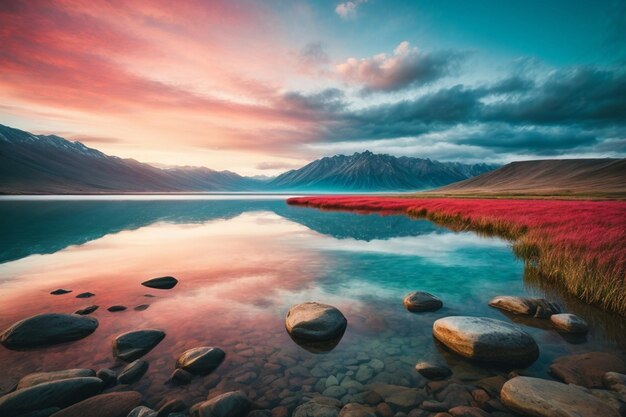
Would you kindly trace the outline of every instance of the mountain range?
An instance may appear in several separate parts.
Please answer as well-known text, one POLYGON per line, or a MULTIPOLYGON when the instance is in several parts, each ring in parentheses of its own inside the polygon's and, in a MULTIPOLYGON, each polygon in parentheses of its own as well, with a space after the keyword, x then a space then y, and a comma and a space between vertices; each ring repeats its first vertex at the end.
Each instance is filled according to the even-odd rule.
POLYGON ((203 167, 187 167, 159 168, 134 160, 111 156, 76 141, 70 141, 55 135, 37 135, 0 124, 0 194, 55 194, 165 192, 202 192, 223 191, 227 192, 282 191, 335 192, 398 191, 421 190, 445 185, 493 170, 498 166, 483 164, 466 164, 434 161, 425 159, 375 154, 368 151, 347 156, 339 155, 316 160, 299 169, 290 171, 271 179, 247 177, 228 171, 218 171, 203 167))

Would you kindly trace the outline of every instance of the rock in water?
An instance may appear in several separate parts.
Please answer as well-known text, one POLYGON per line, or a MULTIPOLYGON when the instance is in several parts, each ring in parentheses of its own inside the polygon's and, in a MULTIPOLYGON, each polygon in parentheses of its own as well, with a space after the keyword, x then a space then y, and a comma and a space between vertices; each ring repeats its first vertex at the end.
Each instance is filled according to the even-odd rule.
POLYGON ((435 311, 441 308, 443 304, 441 300, 433 295, 427 292, 416 291, 409 294, 404 297, 403 303, 406 309, 412 312, 420 312, 435 311))
POLYGON ((293 417, 337 417, 340 411, 341 402, 338 404, 328 401, 323 397, 318 397, 298 406, 293 413, 293 417))
POLYGON ((76 298, 89 298, 94 296, 96 295, 90 292, 85 292, 77 295, 76 298))
POLYGON ((133 391, 128 391, 124 392, 116 392, 98 395, 79 402, 52 415, 52 417, 125 417, 136 407, 141 403, 142 397, 140 393, 133 391))
POLYGON ((148 287, 158 289, 170 289, 177 285, 178 281, 176 278, 169 276, 164 276, 166 277, 161 277, 148 280, 142 283, 142 285, 148 287))
POLYGON ((452 350, 460 355, 474 360, 499 364, 522 365, 531 363, 537 359, 539 352, 538 347, 534 339, 515 325, 498 320, 486 318, 463 316, 452 316, 437 320, 433 325, 433 334, 435 338, 452 350))
POLYGON ((143 406, 139 406, 130 411, 132 412, 130 412, 126 417, 157 417, 158 415, 159 414, 155 411, 147 407, 143 406))
POLYGON ((501 391, 501 401, 509 408, 523 415, 542 417, 619 417, 618 412, 603 401, 579 387, 537 378, 525 377, 515 377, 504 384, 501 391))
POLYGON ((606 372, 617 372, 622 373, 626 372, 626 365, 621 358, 612 354, 604 352, 587 352, 587 353, 562 356, 556 359, 550 366, 549 371, 551 374, 568 384, 573 384, 583 386, 589 388, 599 388, 603 387, 603 378, 606 372))
POLYGON ((191 417, 244 417, 250 407, 250 403, 247 397, 242 392, 229 392, 195 405, 191 409, 191 417))
POLYGON ((87 315, 92 313, 96 311, 99 307, 98 305, 92 305, 76 311, 74 314, 83 315, 87 315))
POLYGON ((516 314, 532 316, 538 318, 548 318, 553 314, 557 314, 561 312, 561 308, 556 304, 548 301, 542 298, 536 298, 509 296, 498 296, 489 301, 490 306, 516 314))
POLYGON ((59 371, 31 373, 21 378, 16 386, 16 390, 26 388, 47 382, 80 377, 92 377, 97 375, 92 369, 69 369, 59 371))
POLYGON ((79 377, 42 383, 37 385, 15 391, 4 396, 0 397, 0 416, 19 416, 37 410, 54 407, 64 408, 101 392, 103 388, 103 383, 100 379, 93 377, 79 377))
POLYGON ((176 367, 184 370, 192 374, 199 375, 207 375, 219 366, 225 358, 225 353, 222 349, 214 347, 197 347, 185 351, 178 359, 176 363, 176 367))
POLYGON ((139 380, 147 371, 149 367, 149 363, 144 360, 137 360, 132 362, 124 367, 118 376, 117 379, 120 384, 131 384, 139 380))
POLYGON ((70 293, 73 291, 71 290, 62 289, 58 289, 51 292, 49 293, 52 295, 61 295, 65 294, 70 293))
POLYGON ((89 335, 95 331, 98 326, 98 322, 95 318, 72 314, 47 313, 36 315, 17 322, 0 334, 0 343, 9 349, 32 348, 62 343, 81 339, 89 335))
POLYGON ((354 403, 347 403, 341 410, 338 417, 377 417, 374 409, 365 405, 354 403))
POLYGON ((107 310, 111 312, 116 312, 123 311, 127 309, 127 307, 122 305, 116 305, 109 307, 107 310))
POLYGON ((113 343, 113 356, 124 361, 129 362, 139 358, 145 355, 162 341, 165 336, 163 331, 155 329, 143 329, 141 330, 127 332, 117 336, 113 343))
POLYGON ((452 371, 446 366, 440 364, 428 362, 420 362, 416 364, 415 369, 423 376, 428 379, 435 380, 444 379, 452 375, 452 371))
POLYGON ((550 319, 554 327, 559 331, 564 333, 579 334, 584 334, 588 332, 588 326, 585 320, 573 314, 561 313, 563 314, 553 314, 550 319))
POLYGON ((287 331, 292 337, 303 340, 320 341, 332 340, 342 336, 347 326, 347 320, 339 310, 331 306, 315 302, 307 302, 291 307, 287 314, 285 323, 287 331))

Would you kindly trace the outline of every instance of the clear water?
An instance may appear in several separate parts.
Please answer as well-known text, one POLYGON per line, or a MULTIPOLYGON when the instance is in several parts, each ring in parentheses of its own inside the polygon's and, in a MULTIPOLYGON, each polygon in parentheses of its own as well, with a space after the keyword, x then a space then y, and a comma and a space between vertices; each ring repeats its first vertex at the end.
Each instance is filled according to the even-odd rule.
MULTIPOLYGON (((64 345, 25 351, 13 351, 0 347, 0 389, 6 393, 26 373, 73 368, 119 367, 111 355, 111 342, 118 333, 141 328, 162 328, 168 336, 144 358, 150 362, 149 372, 134 386, 153 407, 165 396, 175 395, 192 404, 219 390, 244 389, 262 408, 283 404, 292 408, 322 388, 327 376, 356 379, 363 384, 381 382, 412 386, 421 381, 413 365, 426 357, 446 360, 457 378, 469 381, 508 371, 473 365, 447 352, 432 339, 432 321, 448 315, 474 315, 517 321, 539 342, 541 357, 523 372, 548 378, 547 366, 558 355, 596 350, 622 351, 626 332, 619 319, 560 295, 555 289, 534 287, 524 277, 524 265, 512 255, 508 242, 469 233, 455 233, 426 221, 406 217, 322 211, 288 206, 282 198, 212 198, 189 199, 129 198, 0 201, 0 330, 27 316, 43 312, 71 312, 94 303, 101 307, 93 315, 101 322, 96 332, 84 339, 64 345), (337 306, 349 320, 347 331, 335 350, 321 354, 311 353, 291 341, 284 328, 284 316, 291 305, 305 301, 317 301, 337 306), (585 340, 566 340, 543 321, 512 318, 486 305, 494 295, 543 295, 589 320, 592 329, 585 340), (209 377, 195 378, 189 386, 176 386, 166 383, 179 354, 189 348, 202 345, 219 346, 227 352, 227 360, 209 377), (403 309, 402 297, 413 290, 431 291, 445 302, 438 312, 414 314, 403 309), (164 275, 176 276, 180 282, 173 290, 154 290, 139 285, 143 280, 164 275), (108 312, 106 307, 119 304, 129 307, 125 312, 108 312), (78 300, 75 295, 89 290, 97 296, 78 300), (74 292, 58 296, 48 294, 60 287, 74 292), (149 303, 149 309, 136 312, 133 307, 149 303)), ((351 388, 342 399, 358 401, 359 388, 351 388)))

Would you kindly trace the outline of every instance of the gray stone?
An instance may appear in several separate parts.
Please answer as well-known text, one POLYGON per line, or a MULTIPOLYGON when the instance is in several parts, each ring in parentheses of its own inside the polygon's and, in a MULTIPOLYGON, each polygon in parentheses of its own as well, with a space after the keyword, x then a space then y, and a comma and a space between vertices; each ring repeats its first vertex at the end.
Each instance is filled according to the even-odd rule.
POLYGON ((415 365, 415 369, 423 376, 429 379, 433 380, 437 380, 444 379, 452 375, 452 371, 446 366, 430 362, 419 362, 415 365))
POLYGON ((177 285, 178 281, 176 278, 169 276, 155 278, 142 282, 142 285, 150 288, 161 289, 170 289, 177 285))
POLYGON ((240 392, 229 392, 195 405, 191 409, 191 417, 241 417, 246 415, 250 407, 250 402, 246 396, 240 392))
POLYGON ((141 330, 131 331, 118 335, 115 339, 112 346, 113 356, 121 360, 128 362, 135 360, 145 355, 161 342, 165 338, 165 334, 163 331, 155 329, 143 329, 141 330))
POLYGON ((92 377, 97 375, 92 369, 69 369, 65 370, 46 372, 40 372, 28 374, 20 379, 16 387, 17 390, 34 386, 46 382, 81 377, 92 377))
POLYGON ((15 391, 0 397, 0 416, 17 416, 31 412, 31 411, 54 407, 64 408, 91 396, 95 395, 102 391, 103 387, 103 382, 99 379, 95 377, 78 377, 47 382, 15 391))
POLYGON ((498 320, 487 318, 460 316, 453 316, 437 320, 433 325, 433 334, 435 338, 459 355, 479 361, 512 365, 522 365, 531 363, 537 359, 539 352, 538 347, 534 339, 515 325, 498 320))
POLYGON ((365 382, 372 378, 374 374, 374 370, 368 366, 364 365, 360 365, 358 369, 355 376, 355 379, 360 382, 365 382))
POLYGON ((225 357, 225 353, 222 349, 215 347, 208 347, 204 346, 190 349, 181 354, 176 363, 176 367, 184 370, 192 374, 199 375, 206 375, 210 373, 221 364, 225 357))
POLYGON ((339 410, 339 405, 321 401, 317 398, 301 405, 296 408, 293 413, 293 417, 338 417, 340 409, 339 410))
POLYGON ((586 321, 580 317, 573 314, 562 313, 560 314, 553 314, 550 319, 554 327, 559 331, 564 333, 579 334, 584 334, 588 332, 588 326, 586 321))
POLYGON ((98 322, 95 318, 72 314, 46 313, 33 316, 20 321, 14 324, 0 334, 0 343, 7 348, 11 349, 32 348, 68 342, 84 338, 94 332, 98 326, 98 322))
POLYGON ((422 312, 435 311, 441 308, 443 304, 441 300, 428 292, 417 291, 409 294, 404 297, 403 303, 406 309, 412 312, 422 312))
POLYGON ((334 385, 327 388, 323 391, 322 395, 330 397, 339 399, 347 393, 347 389, 338 385, 334 385))
POLYGON ((114 371, 110 369, 106 368, 102 368, 97 371, 96 376, 101 379, 104 383, 106 387, 113 385, 117 382, 117 373, 114 371))
POLYGON ((556 304, 548 301, 542 298, 535 298, 511 296, 498 296, 489 301, 490 306, 516 314, 521 315, 526 315, 538 318, 548 319, 553 314, 561 313, 561 308, 556 304))
POLYGON ((361 404, 347 403, 341 410, 338 417, 376 417, 375 410, 372 408, 361 404))
POLYGON ((423 390, 388 384, 373 384, 366 387, 381 396, 385 403, 389 404, 395 411, 402 411, 407 412, 419 406, 423 401, 427 399, 427 395, 423 390))
POLYGON ((505 383, 501 392, 501 402, 510 409, 523 415, 542 417, 619 417, 617 411, 582 388, 574 385, 568 385, 558 382, 528 377, 515 377, 505 383))
POLYGON ((137 360, 130 363, 124 367, 118 376, 117 379, 120 384, 131 384, 139 380, 147 371, 149 367, 149 363, 144 360, 137 360))
POLYGON ((331 306, 315 302, 308 302, 292 306, 287 315, 285 323, 287 331, 292 337, 303 340, 320 341, 332 340, 342 336, 347 326, 347 320, 339 310, 331 306))
POLYGON ((121 417, 125 416, 141 403, 142 397, 140 393, 133 391, 128 391, 124 392, 116 392, 98 395, 79 402, 67 408, 65 408, 52 415, 52 417, 121 417))

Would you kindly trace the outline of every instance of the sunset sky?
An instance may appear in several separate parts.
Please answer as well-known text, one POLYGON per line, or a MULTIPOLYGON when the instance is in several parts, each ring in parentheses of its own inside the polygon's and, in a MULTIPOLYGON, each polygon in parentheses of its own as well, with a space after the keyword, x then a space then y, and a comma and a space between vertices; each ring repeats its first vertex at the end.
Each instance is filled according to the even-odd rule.
POLYGON ((36 133, 53 133, 115 155, 165 165, 199 165, 251 175, 271 175, 299 166, 321 156, 366 150, 451 161, 490 162, 559 157, 626 157, 626 6, 624 1, 482 1, 388 1, 380 0, 324 1, 246 1, 198 0, 76 1, 0 0, 0 123, 36 133))

